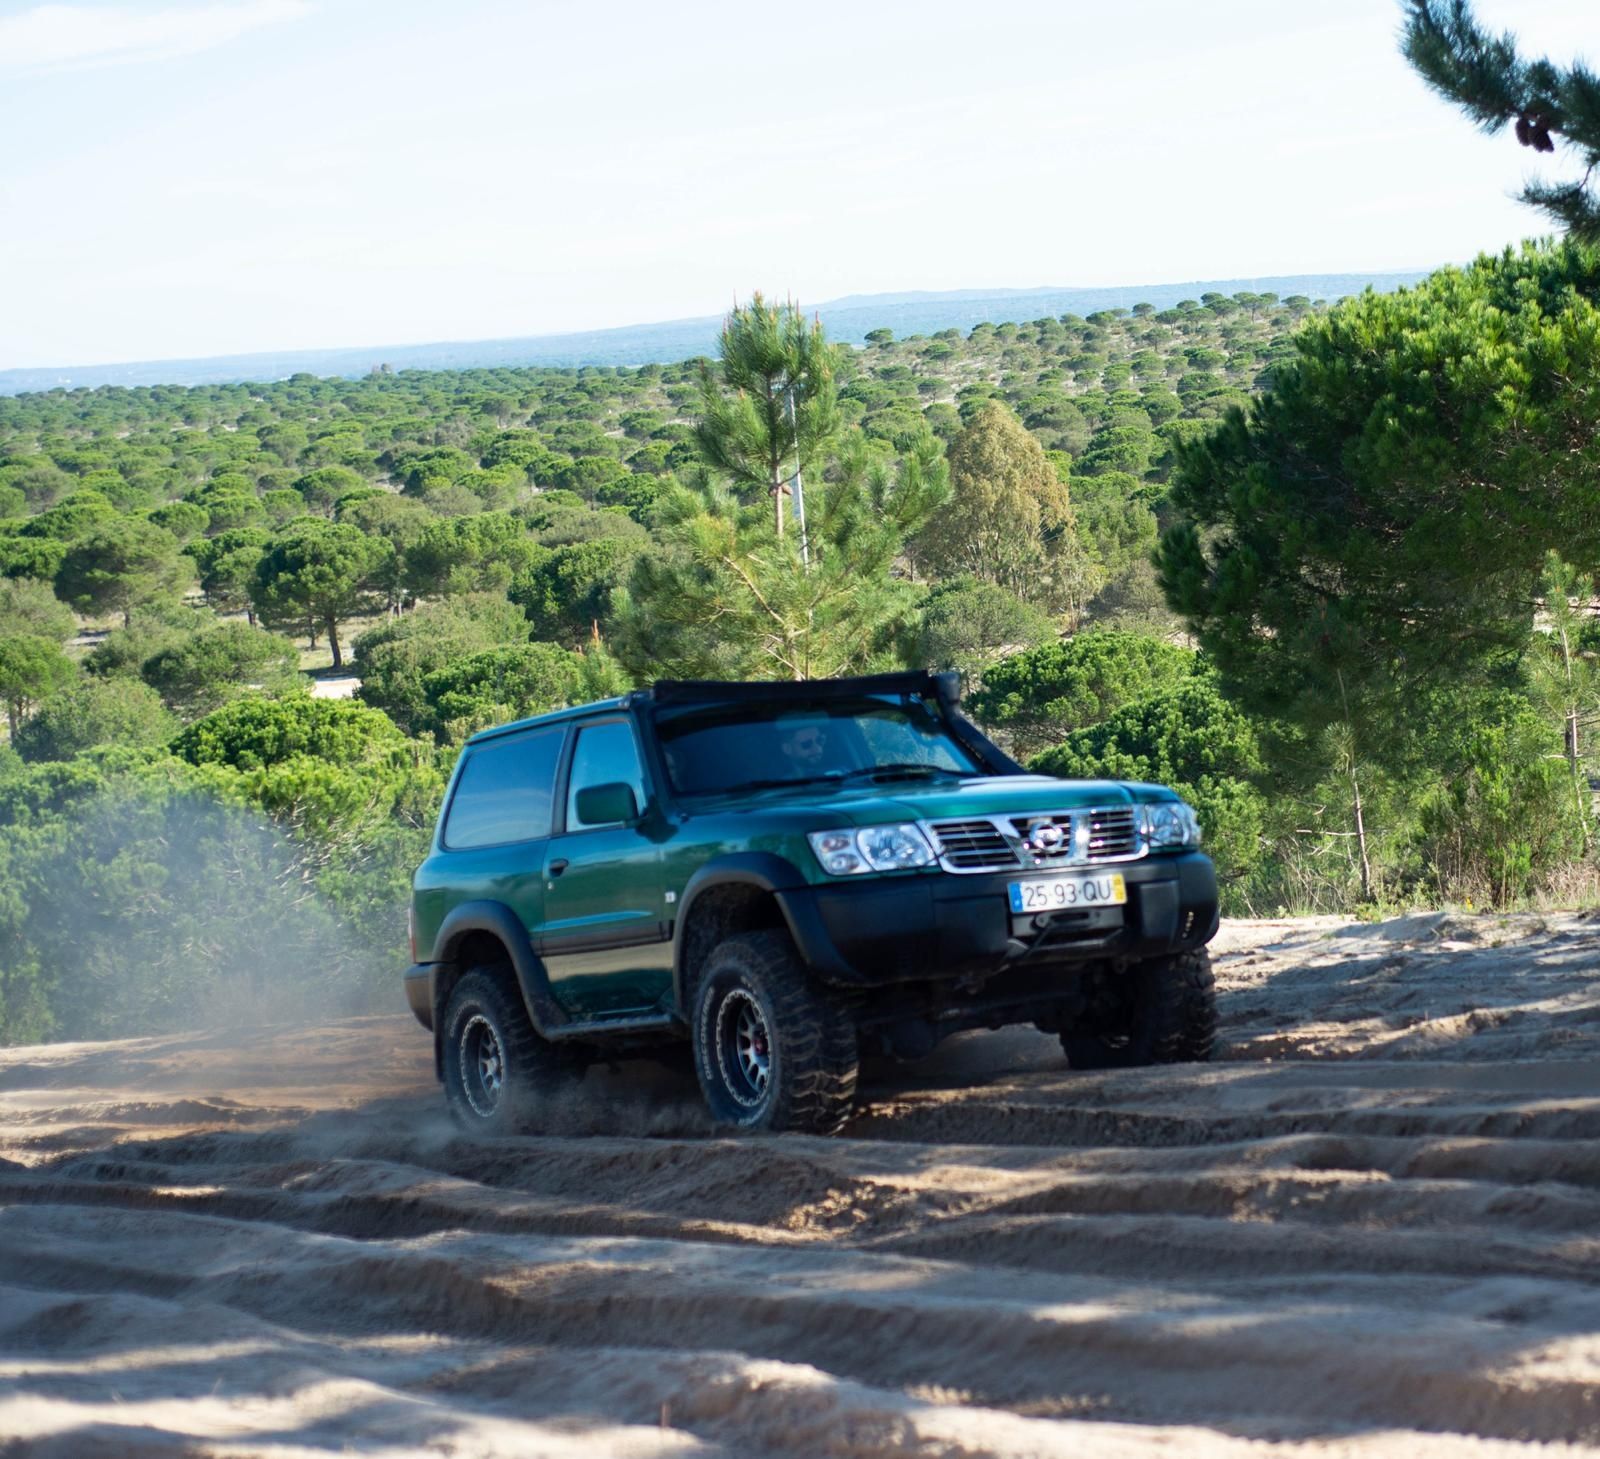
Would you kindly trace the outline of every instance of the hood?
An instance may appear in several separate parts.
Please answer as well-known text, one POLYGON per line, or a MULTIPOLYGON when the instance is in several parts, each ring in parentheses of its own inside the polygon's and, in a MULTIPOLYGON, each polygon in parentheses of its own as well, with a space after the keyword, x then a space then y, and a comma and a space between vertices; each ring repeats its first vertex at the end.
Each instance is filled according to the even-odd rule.
POLYGON ((981 777, 962 781, 898 782, 877 785, 870 815, 860 815, 868 806, 855 806, 858 826, 893 820, 934 820, 1017 813, 1036 813, 1092 807, 1131 805, 1153 799, 1173 799, 1171 792, 1158 787, 1102 780, 1063 780, 1043 775, 981 777))
POLYGON ((734 806, 718 808, 724 814, 733 811, 805 823, 813 830, 832 825, 866 826, 893 822, 946 819, 1015 813, 1041 813, 1085 807, 1116 806, 1177 799, 1172 791, 1156 785, 1098 780, 1067 780, 1035 775, 857 784, 847 786, 819 785, 764 791, 734 806))

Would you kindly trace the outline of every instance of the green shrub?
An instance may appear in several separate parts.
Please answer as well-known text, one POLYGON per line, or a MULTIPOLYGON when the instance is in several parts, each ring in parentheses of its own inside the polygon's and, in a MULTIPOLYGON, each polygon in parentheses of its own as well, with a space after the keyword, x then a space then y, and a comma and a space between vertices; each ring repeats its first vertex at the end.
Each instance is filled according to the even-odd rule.
POLYGON ((69 760, 80 753, 97 747, 146 748, 164 744, 177 724, 154 689, 132 678, 85 678, 48 698, 20 727, 13 743, 22 759, 32 762, 69 760))
POLYGON ((1070 735, 1063 744, 1032 759, 1030 768, 1041 773, 1071 778, 1100 778, 1160 783, 1173 789, 1196 809, 1210 853, 1224 878, 1241 879, 1254 870, 1261 856, 1266 799, 1252 781, 1263 769, 1256 732, 1247 718, 1206 679, 1194 679, 1171 691, 1121 708, 1102 723, 1070 735))
POLYGON ((1573 782, 1553 729, 1525 700, 1506 695, 1487 720, 1463 725, 1456 732, 1452 758, 1457 767, 1421 801, 1419 843, 1431 888, 1440 898, 1505 907, 1535 892, 1555 868, 1576 858, 1583 849, 1583 818, 1589 815, 1587 784, 1575 800, 1573 782))
POLYGON ((1191 651, 1156 638, 1130 632, 1090 630, 1064 642, 1047 644, 1002 660, 986 672, 982 689, 971 697, 970 708, 977 720, 1005 737, 1021 757, 1036 753, 1074 731, 1099 723, 1120 708, 1182 684, 1196 672, 1197 656, 1191 651))

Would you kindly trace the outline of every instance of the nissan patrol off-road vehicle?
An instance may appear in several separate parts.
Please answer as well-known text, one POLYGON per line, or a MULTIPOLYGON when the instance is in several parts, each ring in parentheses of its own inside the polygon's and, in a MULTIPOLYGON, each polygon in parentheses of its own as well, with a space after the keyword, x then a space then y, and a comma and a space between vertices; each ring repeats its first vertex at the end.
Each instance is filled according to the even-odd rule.
POLYGON ((1218 887, 1191 808, 1158 785, 1056 779, 1026 772, 958 713, 955 675, 904 674, 799 683, 674 682, 477 734, 460 755, 429 857, 415 874, 408 998, 417 1018, 435 1033, 436 1064, 454 1114, 470 1129, 506 1133, 587 1064, 688 1043, 704 1096, 718 1122, 748 1129, 835 1131, 849 1116, 862 1054, 917 1058, 954 1031, 1027 1022, 1059 1035, 1070 1066, 1085 1068, 1207 1059, 1216 1027, 1207 943, 1217 929, 1218 887))

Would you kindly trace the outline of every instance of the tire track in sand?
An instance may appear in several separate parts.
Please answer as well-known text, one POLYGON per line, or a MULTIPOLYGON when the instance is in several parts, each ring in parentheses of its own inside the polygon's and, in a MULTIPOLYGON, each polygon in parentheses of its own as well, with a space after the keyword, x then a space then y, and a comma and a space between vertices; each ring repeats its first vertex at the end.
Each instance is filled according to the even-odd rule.
POLYGON ((919 1069, 872 1071, 862 1112, 841 1140, 721 1138, 707 1128, 692 1087, 659 1070, 600 1071, 525 1138, 475 1145, 441 1119, 423 1036, 401 1019, 353 1020, 328 1029, 45 1048, 0 1055, 0 1453, 375 1454, 1173 1455, 1491 1455, 1600 1447, 1600 985, 1583 918, 1417 919, 1374 927, 1292 924, 1227 928, 1218 970, 1225 1029, 1221 1062, 1210 1067, 1075 1075, 1048 1039, 1014 1032, 956 1040, 919 1069))

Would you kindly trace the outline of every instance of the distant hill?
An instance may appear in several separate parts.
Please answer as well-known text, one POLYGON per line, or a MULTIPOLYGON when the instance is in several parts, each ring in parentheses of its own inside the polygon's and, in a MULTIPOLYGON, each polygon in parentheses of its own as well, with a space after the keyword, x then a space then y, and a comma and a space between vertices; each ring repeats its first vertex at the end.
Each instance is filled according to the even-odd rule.
MULTIPOLYGON (((592 331, 506 339, 244 354, 196 359, 0 370, 0 396, 53 389, 103 386, 193 385, 283 379, 300 372, 321 376, 360 376, 383 364, 395 370, 668 363, 714 352, 720 315, 592 331)), ((832 339, 859 345, 869 330, 888 327, 899 337, 951 328, 966 330, 979 323, 1019 322, 1149 303, 1160 310, 1203 293, 1268 292, 1327 300, 1373 288, 1383 293, 1426 277, 1424 271, 1382 273, 1285 276, 1112 287, 912 292, 848 296, 815 307, 832 339)))

